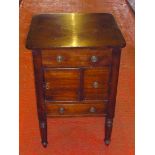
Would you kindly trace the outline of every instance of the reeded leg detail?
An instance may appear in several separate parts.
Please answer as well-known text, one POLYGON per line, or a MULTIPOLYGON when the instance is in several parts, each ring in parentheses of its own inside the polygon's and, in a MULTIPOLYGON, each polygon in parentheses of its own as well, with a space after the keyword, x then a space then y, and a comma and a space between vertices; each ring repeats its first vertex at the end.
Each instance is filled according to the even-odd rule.
POLYGON ((104 141, 106 145, 109 145, 110 144, 112 129, 113 123, 113 119, 111 118, 106 118, 105 123, 105 137, 104 141))
POLYGON ((43 147, 47 147, 48 142, 47 141, 47 122, 45 121, 41 121, 40 124, 40 130, 42 142, 43 147))

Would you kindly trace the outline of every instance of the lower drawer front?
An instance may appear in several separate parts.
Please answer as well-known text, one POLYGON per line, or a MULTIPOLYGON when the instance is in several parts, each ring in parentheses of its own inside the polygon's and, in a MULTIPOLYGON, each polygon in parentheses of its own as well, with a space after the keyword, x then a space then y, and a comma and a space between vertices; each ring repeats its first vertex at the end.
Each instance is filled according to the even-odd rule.
POLYGON ((86 104, 82 103, 74 104, 66 104, 62 103, 64 104, 46 104, 46 110, 47 116, 54 116, 52 117, 57 116, 90 116, 99 115, 104 116, 105 114, 106 104, 102 103, 92 104, 86 104))

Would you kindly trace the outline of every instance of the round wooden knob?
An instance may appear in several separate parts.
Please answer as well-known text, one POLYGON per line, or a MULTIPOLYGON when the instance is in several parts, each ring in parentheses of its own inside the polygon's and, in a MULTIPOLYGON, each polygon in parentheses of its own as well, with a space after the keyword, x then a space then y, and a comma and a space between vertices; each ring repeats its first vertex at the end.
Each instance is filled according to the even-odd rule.
POLYGON ((60 56, 57 56, 56 60, 58 61, 56 62, 60 62, 59 63, 63 61, 63 56, 59 55, 60 56))
POLYGON ((96 62, 98 61, 98 57, 96 56, 92 56, 91 58, 91 62, 95 63, 96 62))
POLYGON ((95 107, 91 107, 89 111, 92 113, 95 113, 96 112, 96 108, 95 107))
POLYGON ((65 110, 63 107, 60 107, 59 112, 61 114, 63 114, 65 110))

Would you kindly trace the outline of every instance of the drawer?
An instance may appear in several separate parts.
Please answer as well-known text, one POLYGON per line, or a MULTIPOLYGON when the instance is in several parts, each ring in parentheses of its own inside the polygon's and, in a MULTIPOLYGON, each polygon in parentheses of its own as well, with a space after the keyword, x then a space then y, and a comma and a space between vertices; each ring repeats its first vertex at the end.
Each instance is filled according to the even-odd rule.
POLYGON ((84 99, 87 100, 98 100, 96 99, 100 100, 107 99, 108 97, 109 82, 110 68, 108 67, 104 67, 102 68, 93 68, 84 70, 84 99))
POLYGON ((53 104, 47 103, 46 106, 46 110, 47 116, 70 116, 74 115, 75 116, 79 116, 83 115, 84 116, 99 115, 103 115, 101 116, 105 115, 106 109, 106 104, 102 103, 93 104, 95 103, 89 104, 84 104, 79 102, 78 104, 53 104))
POLYGON ((46 68, 45 70, 44 68, 44 72, 45 88, 45 95, 46 99, 51 100, 76 100, 79 98, 80 74, 79 69, 61 68, 54 69, 49 68, 51 69, 46 68))
POLYGON ((84 49, 70 49, 64 50, 60 49, 57 49, 53 50, 43 50, 42 53, 42 62, 43 66, 48 67, 81 67, 98 66, 108 65, 111 63, 112 55, 111 57, 112 52, 111 49, 102 49, 98 50, 84 49))

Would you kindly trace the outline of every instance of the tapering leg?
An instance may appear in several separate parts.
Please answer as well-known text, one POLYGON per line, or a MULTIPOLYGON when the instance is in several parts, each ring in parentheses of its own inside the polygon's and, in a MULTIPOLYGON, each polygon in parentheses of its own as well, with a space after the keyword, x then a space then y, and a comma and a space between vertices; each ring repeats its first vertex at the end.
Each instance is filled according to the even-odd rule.
POLYGON ((41 140, 43 147, 46 147, 48 143, 47 140, 47 120, 45 106, 44 92, 43 77, 42 60, 41 55, 41 51, 36 50, 32 52, 33 54, 34 73, 35 75, 35 85, 36 91, 37 103, 37 107, 39 123, 41 138, 41 140))
POLYGON ((105 121, 105 137, 104 141, 106 145, 109 145, 111 140, 111 136, 113 123, 113 119, 111 118, 106 118, 105 121))
POLYGON ((121 49, 117 48, 114 48, 112 52, 112 61, 110 77, 109 84, 109 101, 107 105, 107 115, 105 121, 105 140, 104 138, 105 144, 109 145, 108 144, 110 143, 112 131, 113 121, 115 111, 116 97, 117 91, 117 87, 119 72, 120 59, 121 53, 121 49))

